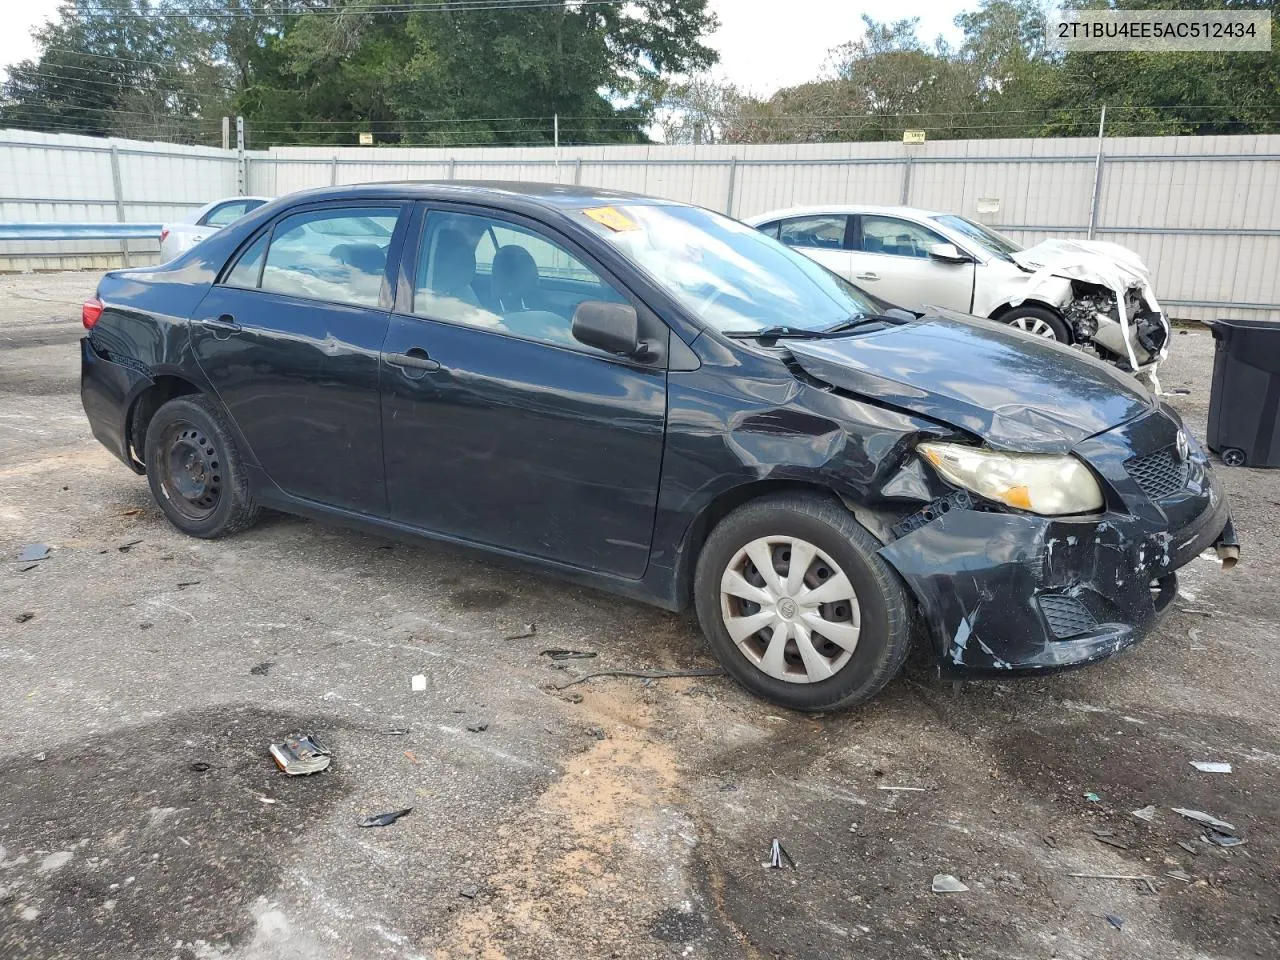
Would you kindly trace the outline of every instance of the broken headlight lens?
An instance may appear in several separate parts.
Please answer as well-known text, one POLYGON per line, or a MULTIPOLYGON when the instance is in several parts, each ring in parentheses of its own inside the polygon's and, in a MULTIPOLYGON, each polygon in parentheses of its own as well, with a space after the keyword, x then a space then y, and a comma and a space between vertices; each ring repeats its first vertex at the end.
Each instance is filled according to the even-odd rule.
POLYGON ((1082 461, 1071 455, 1056 455, 1008 453, 954 443, 921 443, 917 449, 945 479, 991 500, 1034 513, 1051 516, 1095 512, 1103 506, 1103 496, 1097 480, 1082 461))

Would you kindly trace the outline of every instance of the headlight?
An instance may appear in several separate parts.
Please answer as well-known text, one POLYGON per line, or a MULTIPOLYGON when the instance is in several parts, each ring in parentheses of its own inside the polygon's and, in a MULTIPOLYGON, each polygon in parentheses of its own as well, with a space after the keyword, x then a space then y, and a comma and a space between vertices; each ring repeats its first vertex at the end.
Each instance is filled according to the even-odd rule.
POLYGON ((1004 453, 983 448, 950 443, 923 443, 917 448, 942 477, 984 497, 1013 507, 1044 515, 1058 515, 1094 512, 1104 506, 1102 492, 1095 478, 1082 461, 1072 455, 1055 455, 1004 453))

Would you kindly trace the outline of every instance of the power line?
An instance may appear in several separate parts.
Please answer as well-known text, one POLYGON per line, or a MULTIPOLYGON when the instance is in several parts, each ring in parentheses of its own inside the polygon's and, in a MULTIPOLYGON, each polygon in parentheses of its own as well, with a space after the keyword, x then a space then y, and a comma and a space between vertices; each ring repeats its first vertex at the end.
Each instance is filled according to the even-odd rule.
POLYGON ((233 11, 213 12, 198 10, 157 10, 144 13, 136 13, 100 8, 86 8, 81 11, 86 15, 109 16, 115 18, 221 20, 271 20, 285 17, 336 16, 355 14, 436 13, 448 14, 501 11, 561 10, 572 13, 588 7, 624 6, 630 4, 649 6, 662 0, 546 0, 495 0, 491 3, 485 3, 480 0, 440 0, 428 3, 417 0, 405 0, 405 2, 373 3, 366 6, 317 6, 294 11, 261 12, 257 11, 233 11))

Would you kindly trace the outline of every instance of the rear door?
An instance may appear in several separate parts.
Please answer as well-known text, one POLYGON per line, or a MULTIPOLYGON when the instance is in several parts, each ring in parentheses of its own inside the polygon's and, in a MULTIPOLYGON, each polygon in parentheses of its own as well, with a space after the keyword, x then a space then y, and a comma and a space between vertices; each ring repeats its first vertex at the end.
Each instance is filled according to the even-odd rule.
POLYGON ((816 214, 783 219, 777 223, 777 233, 773 234, 772 225, 769 234, 777 237, 780 241, 822 264, 845 279, 851 280, 850 222, 852 218, 842 214, 816 214))
POLYGON ((865 213, 857 218, 855 248, 851 254, 852 282, 889 303, 914 310, 933 305, 968 313, 972 303, 975 265, 971 262, 951 263, 936 260, 928 253, 930 245, 951 242, 923 225, 898 217, 865 213))
POLYGON ((421 224, 413 228, 382 359, 382 418, 389 506, 394 520, 505 550, 629 578, 640 578, 647 565, 655 514, 665 428, 667 328, 575 245, 534 221, 488 210, 432 205, 420 211, 421 224), (645 364, 612 356, 575 342, 570 332, 573 310, 586 299, 636 302, 651 339, 662 338, 661 357, 645 364))
POLYGON ((393 203, 322 204, 278 219, 246 245, 199 306, 190 326, 192 347, 199 364, 250 447, 249 455, 284 492, 304 499, 379 516, 386 514, 380 419, 379 376, 380 350, 387 333, 392 292, 386 275, 402 241, 405 205, 393 203))

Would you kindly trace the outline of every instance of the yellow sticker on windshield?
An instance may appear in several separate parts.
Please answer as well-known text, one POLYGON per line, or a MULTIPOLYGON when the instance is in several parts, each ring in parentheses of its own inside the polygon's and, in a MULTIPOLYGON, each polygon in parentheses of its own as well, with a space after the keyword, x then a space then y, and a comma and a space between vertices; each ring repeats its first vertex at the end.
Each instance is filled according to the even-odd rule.
POLYGON ((583 213, 596 222, 614 231, 626 231, 640 229, 639 225, 625 214, 613 207, 603 207, 599 208, 584 209, 583 213))

